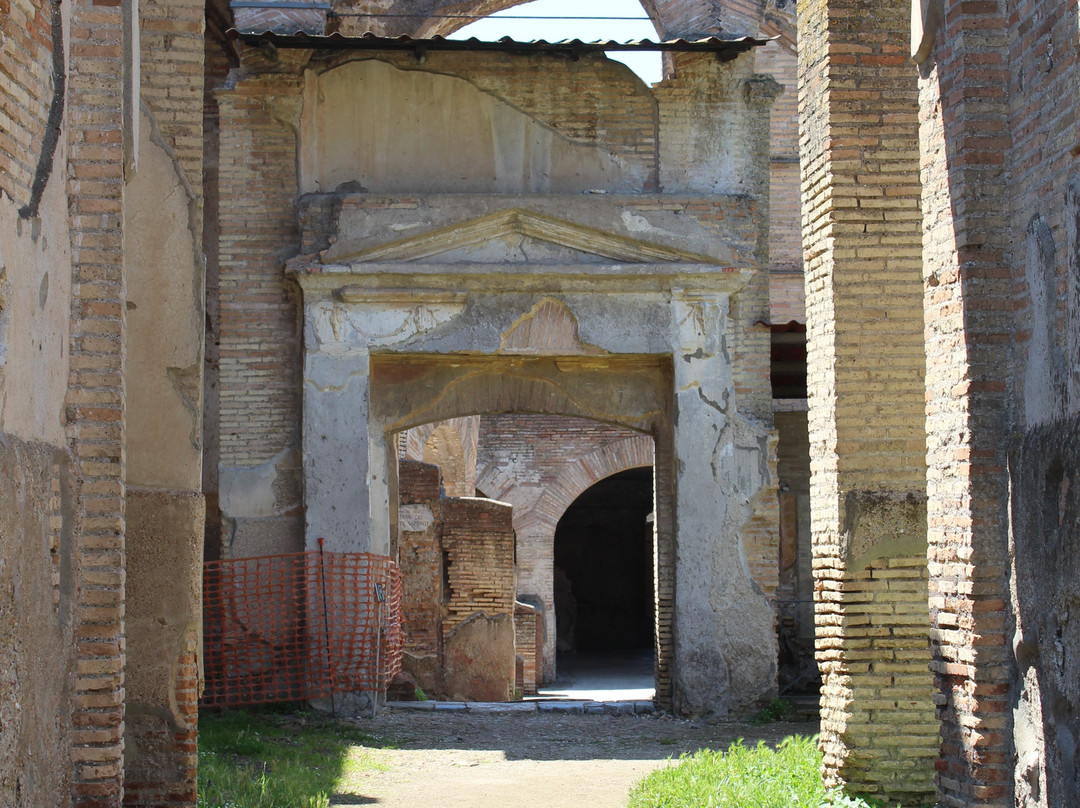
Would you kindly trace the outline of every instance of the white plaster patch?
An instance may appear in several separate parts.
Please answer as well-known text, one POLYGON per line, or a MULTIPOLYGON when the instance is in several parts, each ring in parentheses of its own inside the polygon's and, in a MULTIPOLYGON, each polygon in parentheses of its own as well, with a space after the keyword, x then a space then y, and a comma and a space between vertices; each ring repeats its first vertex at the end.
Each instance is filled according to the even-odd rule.
POLYGON ((428 506, 421 504, 407 504, 399 507, 398 514, 398 526, 400 531, 411 532, 421 532, 427 530, 434 522, 434 515, 428 506))
POLYGON ((277 515, 274 492, 274 483, 278 475, 277 466, 292 450, 287 449, 258 466, 248 467, 219 467, 219 493, 222 513, 231 518, 263 518, 277 515))

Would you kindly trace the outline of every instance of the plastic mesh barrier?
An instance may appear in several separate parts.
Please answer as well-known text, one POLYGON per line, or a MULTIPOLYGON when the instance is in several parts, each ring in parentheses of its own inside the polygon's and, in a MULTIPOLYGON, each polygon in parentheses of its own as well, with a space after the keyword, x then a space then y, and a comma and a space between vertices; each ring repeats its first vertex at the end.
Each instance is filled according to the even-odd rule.
POLYGON ((347 691, 383 691, 402 665, 401 574, 390 557, 360 553, 311 552, 208 562, 204 566, 203 606, 205 687, 200 703, 204 706, 234 706, 316 698, 347 691))

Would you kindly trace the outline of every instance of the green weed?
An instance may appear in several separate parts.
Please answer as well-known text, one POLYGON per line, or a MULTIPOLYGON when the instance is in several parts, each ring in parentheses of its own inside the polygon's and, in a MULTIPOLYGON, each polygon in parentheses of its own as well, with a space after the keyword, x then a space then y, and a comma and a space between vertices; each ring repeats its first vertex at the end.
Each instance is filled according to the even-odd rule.
POLYGON ((282 713, 274 711, 237 711, 201 714, 199 730, 198 808, 327 808, 333 795, 353 795, 363 772, 381 767, 370 750, 377 742, 358 729, 330 721, 313 713, 282 713))
POLYGON ((788 736, 774 750, 760 741, 755 748, 747 748, 740 738, 725 751, 703 750, 691 756, 683 755, 677 764, 655 771, 638 783, 630 793, 629 808, 873 808, 872 803, 837 792, 825 792, 820 775, 821 758, 816 737, 788 736))

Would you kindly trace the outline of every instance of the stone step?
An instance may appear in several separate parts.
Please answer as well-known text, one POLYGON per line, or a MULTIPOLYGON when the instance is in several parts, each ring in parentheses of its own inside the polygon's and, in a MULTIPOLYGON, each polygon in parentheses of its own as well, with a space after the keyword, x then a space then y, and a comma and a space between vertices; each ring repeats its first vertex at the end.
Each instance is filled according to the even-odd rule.
POLYGON ((532 700, 519 702, 452 702, 430 701, 388 701, 385 706, 390 709, 401 710, 447 712, 467 712, 488 714, 547 713, 618 715, 652 714, 656 711, 653 702, 647 700, 619 701, 532 700))

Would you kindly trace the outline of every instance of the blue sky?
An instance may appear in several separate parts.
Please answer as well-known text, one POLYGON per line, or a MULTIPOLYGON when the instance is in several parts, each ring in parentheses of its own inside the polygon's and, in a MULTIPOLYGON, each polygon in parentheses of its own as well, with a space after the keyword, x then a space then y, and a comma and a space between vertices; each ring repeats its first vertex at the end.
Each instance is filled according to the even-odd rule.
MULTIPOLYGON (((543 39, 550 41, 576 38, 584 41, 607 40, 624 41, 638 39, 658 39, 655 29, 637 0, 534 0, 468 25, 451 35, 453 39, 477 38, 486 41, 508 36, 520 41, 543 39), (639 18, 631 20, 611 19, 581 19, 581 17, 600 17, 605 18, 632 17, 639 18), (552 17, 558 19, 511 19, 523 16, 552 17)), ((641 53, 611 53, 609 57, 625 63, 648 84, 660 81, 662 75, 661 56, 658 52, 641 53)))

